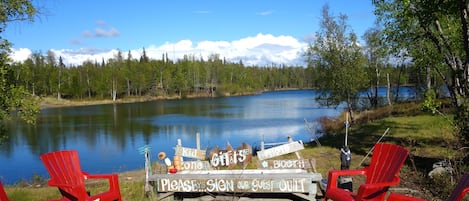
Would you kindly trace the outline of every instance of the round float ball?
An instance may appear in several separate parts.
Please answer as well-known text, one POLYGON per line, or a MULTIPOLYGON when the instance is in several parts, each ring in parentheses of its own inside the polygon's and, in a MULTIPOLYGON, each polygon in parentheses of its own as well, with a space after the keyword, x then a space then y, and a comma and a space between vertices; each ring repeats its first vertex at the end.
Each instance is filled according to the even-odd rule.
POLYGON ((158 155, 157 155, 160 160, 162 160, 166 158, 166 153, 164 152, 159 152, 158 155))
POLYGON ((177 171, 177 169, 175 168, 170 168, 169 171, 171 174, 175 174, 177 171))

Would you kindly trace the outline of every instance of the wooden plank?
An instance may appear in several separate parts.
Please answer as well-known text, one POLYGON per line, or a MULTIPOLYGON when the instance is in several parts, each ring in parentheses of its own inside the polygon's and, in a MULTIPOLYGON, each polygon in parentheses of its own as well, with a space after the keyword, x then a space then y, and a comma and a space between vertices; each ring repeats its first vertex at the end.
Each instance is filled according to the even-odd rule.
POLYGON ((310 193, 315 192, 317 184, 322 178, 321 174, 317 173, 271 173, 275 171, 263 171, 267 173, 257 174, 253 173, 247 174, 243 174, 242 171, 237 171, 231 170, 232 173, 226 172, 228 174, 212 174, 217 171, 198 171, 198 173, 191 174, 187 173, 177 174, 158 174, 150 176, 150 181, 155 181, 157 191, 160 192, 240 192, 248 192, 271 193, 275 192, 282 193, 310 193), (210 172, 206 174, 199 174, 204 172, 210 172))
POLYGON ((303 150, 304 148, 303 142, 300 140, 301 141, 296 141, 288 143, 274 147, 268 149, 262 150, 257 152, 257 156, 259 160, 264 160, 275 157, 290 153, 297 152, 295 151, 303 150))
POLYGON ((212 170, 212 168, 209 162, 207 161, 183 161, 181 167, 182 170, 194 170, 192 171, 201 170, 212 170))
POLYGON ((174 146, 175 151, 175 155, 181 156, 184 157, 192 158, 196 159, 203 160, 206 158, 206 150, 202 150, 190 148, 180 146, 176 146, 175 148, 174 146))
POLYGON ((173 178, 162 178, 157 180, 158 192, 231 192, 283 192, 281 193, 290 192, 308 192, 311 181, 305 178, 300 178, 264 179, 242 178, 244 179, 236 178, 194 178, 190 179, 184 178, 177 179, 173 178))
POLYGON ((181 175, 188 174, 192 177, 196 176, 197 175, 201 175, 201 177, 205 177, 205 175, 223 175, 227 177, 241 175, 260 175, 267 174, 271 175, 276 174, 280 175, 283 174, 300 174, 309 173, 305 170, 301 169, 247 169, 243 170, 237 169, 235 170, 199 170, 201 171, 190 170, 178 171, 174 176, 176 177, 181 175))
POLYGON ((284 159, 282 160, 270 160, 258 161, 257 167, 260 169, 314 169, 315 172, 315 159, 284 159))

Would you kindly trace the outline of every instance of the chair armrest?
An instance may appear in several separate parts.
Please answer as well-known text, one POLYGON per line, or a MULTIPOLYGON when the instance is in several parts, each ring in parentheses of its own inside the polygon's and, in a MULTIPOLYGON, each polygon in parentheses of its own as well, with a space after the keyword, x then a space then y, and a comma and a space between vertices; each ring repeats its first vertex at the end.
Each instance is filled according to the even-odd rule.
POLYGON ((366 169, 359 169, 357 170, 333 170, 329 171, 327 187, 326 191, 329 189, 333 188, 337 188, 337 181, 339 176, 346 176, 359 175, 363 175, 366 173, 366 169))
POLYGON ((378 183, 368 184, 364 184, 360 185, 357 193, 357 197, 363 197, 363 194, 366 192, 370 192, 371 189, 377 189, 384 188, 397 185, 400 181, 400 178, 397 176, 395 176, 393 181, 389 182, 378 183))
POLYGON ((118 175, 116 174, 89 174, 85 172, 82 172, 84 177, 84 179, 109 179, 113 177, 115 177, 118 175))
POLYGON ((85 179, 107 179, 109 183, 111 192, 113 190, 120 189, 119 186, 118 179, 118 175, 116 174, 89 174, 85 172, 82 172, 85 179))

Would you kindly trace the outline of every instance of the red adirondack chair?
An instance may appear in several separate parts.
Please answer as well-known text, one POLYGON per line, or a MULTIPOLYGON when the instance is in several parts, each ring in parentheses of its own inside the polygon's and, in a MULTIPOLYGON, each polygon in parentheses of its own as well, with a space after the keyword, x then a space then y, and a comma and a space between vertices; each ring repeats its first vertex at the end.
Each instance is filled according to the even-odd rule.
POLYGON ((94 200, 107 201, 113 201, 115 200, 122 201, 118 180, 118 174, 89 174, 81 170, 79 158, 77 151, 73 150, 65 150, 63 151, 50 152, 40 156, 40 157, 51 177, 47 185, 57 187, 63 196, 61 200, 96 201, 94 200), (95 195, 89 195, 85 185, 85 179, 107 179, 109 183, 109 190, 95 195))
MULTIPOLYGON (((453 191, 449 197, 446 201, 461 201, 464 197, 469 191, 469 173, 467 173, 463 175, 453 191)), ((419 198, 409 196, 396 193, 391 193, 388 198, 388 201, 427 201, 427 200, 419 198)))
POLYGON ((408 155, 409 151, 403 147, 397 145, 384 143, 377 143, 374 147, 373 153, 370 164, 368 167, 356 170, 335 170, 329 171, 328 180, 326 191, 324 196, 325 200, 330 199, 336 201, 360 201, 364 200, 369 201, 380 201, 384 200, 387 191, 390 186, 397 185, 400 181, 398 174, 408 155), (337 184, 339 176, 352 176, 354 175, 362 175, 366 176, 365 183, 360 185, 356 193, 337 187, 337 184))
POLYGON ((9 201, 9 200, 3 186, 2 182, 0 180, 0 201, 9 201))

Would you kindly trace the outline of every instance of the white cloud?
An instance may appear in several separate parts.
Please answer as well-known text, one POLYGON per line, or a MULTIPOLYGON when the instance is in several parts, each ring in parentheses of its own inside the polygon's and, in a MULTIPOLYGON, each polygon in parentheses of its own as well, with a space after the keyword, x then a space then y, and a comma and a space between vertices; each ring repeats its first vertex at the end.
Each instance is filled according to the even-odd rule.
POLYGON ((120 33, 117 29, 113 28, 106 29, 100 28, 96 28, 94 32, 86 31, 85 30, 82 34, 82 36, 86 38, 99 37, 115 37, 120 35, 120 33))
POLYGON ((96 30, 95 28, 95 36, 98 37, 112 37, 119 36, 120 34, 118 30, 114 28, 111 28, 107 30, 105 30, 101 28, 97 28, 96 30))
POLYGON ((99 21, 96 21, 97 28, 95 28, 94 32, 93 32, 86 30, 82 33, 82 36, 86 38, 99 37, 116 37, 120 35, 120 33, 116 28, 108 26, 106 22, 102 20, 97 20, 99 21))
MULTIPOLYGON (((185 55, 192 55, 197 59, 202 58, 206 61, 209 56, 216 54, 223 58, 233 62, 239 62, 241 59, 245 65, 265 66, 286 64, 287 65, 304 65, 304 59, 302 56, 308 44, 299 41, 295 38, 290 36, 275 36, 268 34, 260 34, 252 37, 248 37, 233 41, 202 41, 194 43, 190 40, 182 40, 175 43, 167 42, 159 46, 155 45, 151 45, 145 48, 147 56, 153 59, 161 59, 163 54, 168 54, 168 58, 172 60, 182 59, 185 55)), ((88 60, 100 62, 103 58, 106 62, 109 58, 114 58, 118 50, 114 49, 85 49, 73 49, 51 50, 58 56, 62 56, 65 64, 79 65, 88 60)), ((22 48, 23 49, 15 50, 11 57, 16 61, 24 61, 31 52, 29 49, 22 48), (17 55, 23 55, 22 57, 17 55)), ((133 58, 140 58, 142 51, 140 48, 135 50, 130 50, 133 58)), ((123 50, 123 55, 126 59, 128 50, 123 50)))
POLYGON ((20 48, 18 49, 14 49, 12 50, 12 54, 10 56, 11 59, 15 61, 23 61, 27 59, 32 53, 31 50, 30 50, 26 48, 20 48))
POLYGON ((96 61, 101 62, 103 58, 106 61, 111 58, 114 58, 117 54, 118 50, 106 50, 90 49, 86 49, 80 48, 82 49, 74 50, 67 49, 57 50, 51 49, 51 51, 53 51, 57 57, 60 56, 62 57, 65 64, 68 65, 79 65, 86 61, 96 61))

